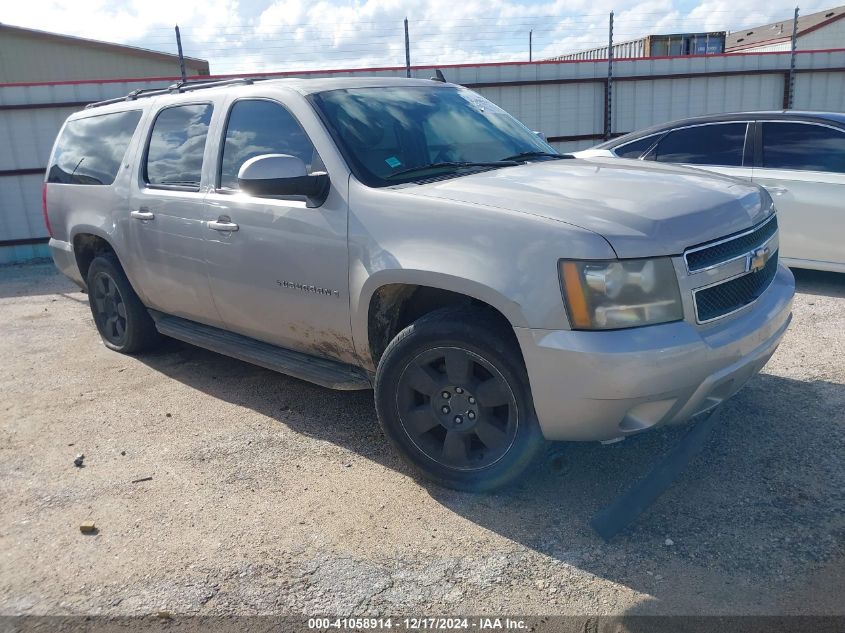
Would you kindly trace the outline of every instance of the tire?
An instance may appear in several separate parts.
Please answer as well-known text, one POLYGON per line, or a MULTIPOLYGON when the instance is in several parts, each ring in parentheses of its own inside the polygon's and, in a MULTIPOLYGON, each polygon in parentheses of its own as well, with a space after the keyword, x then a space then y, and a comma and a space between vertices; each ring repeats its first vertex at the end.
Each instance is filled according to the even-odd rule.
POLYGON ((115 351, 127 354, 134 354, 151 348, 160 342, 160 336, 150 315, 131 286, 115 254, 106 253, 95 257, 88 268, 87 283, 90 305, 95 324, 106 347, 115 351))
POLYGON ((419 474, 445 487, 474 492, 488 491, 507 485, 522 475, 533 463, 545 445, 533 407, 528 379, 512 330, 488 310, 473 308, 444 308, 426 315, 399 333, 387 347, 378 365, 375 381, 375 400, 379 421, 389 441, 410 463, 419 474))

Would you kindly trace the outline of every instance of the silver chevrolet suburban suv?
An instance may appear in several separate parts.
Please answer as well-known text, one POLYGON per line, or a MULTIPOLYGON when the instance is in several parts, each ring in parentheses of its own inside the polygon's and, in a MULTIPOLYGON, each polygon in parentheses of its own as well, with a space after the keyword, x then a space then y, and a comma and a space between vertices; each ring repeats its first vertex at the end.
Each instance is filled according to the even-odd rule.
POLYGON ((757 186, 691 169, 615 159, 577 160, 562 154, 494 104, 466 88, 438 81, 384 78, 331 78, 179 84, 93 105, 69 117, 55 143, 42 194, 54 261, 60 270, 88 292, 93 318, 106 347, 122 353, 141 353, 165 335, 334 389, 374 389, 378 417, 389 440, 420 473, 446 486, 477 491, 501 486, 526 471, 547 440, 613 441, 660 425, 681 423, 716 407, 759 371, 776 349, 791 319, 794 278, 778 260, 778 221, 770 196, 757 186))

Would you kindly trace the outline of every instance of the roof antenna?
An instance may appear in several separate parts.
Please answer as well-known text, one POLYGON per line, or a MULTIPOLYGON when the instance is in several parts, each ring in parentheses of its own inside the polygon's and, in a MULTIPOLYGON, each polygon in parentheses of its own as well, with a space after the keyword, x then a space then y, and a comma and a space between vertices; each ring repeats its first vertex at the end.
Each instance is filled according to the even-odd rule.
POLYGON ((435 69, 435 77, 431 77, 430 80, 435 81, 446 83, 446 80, 443 74, 440 69, 435 69))

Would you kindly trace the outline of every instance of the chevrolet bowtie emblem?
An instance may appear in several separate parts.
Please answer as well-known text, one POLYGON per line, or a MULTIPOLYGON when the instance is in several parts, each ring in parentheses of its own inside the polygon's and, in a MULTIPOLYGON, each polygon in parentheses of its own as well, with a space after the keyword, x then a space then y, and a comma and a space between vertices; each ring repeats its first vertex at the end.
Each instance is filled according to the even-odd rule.
POLYGON ((757 272, 764 268, 771 255, 771 250, 767 247, 760 247, 751 252, 748 257, 748 270, 751 272, 757 272))

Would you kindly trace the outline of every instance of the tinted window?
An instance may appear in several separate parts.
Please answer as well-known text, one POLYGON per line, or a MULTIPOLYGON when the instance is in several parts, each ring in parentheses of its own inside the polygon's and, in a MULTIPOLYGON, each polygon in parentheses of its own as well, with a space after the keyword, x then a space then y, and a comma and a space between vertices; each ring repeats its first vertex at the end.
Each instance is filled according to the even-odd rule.
POLYGON ((203 156, 212 110, 212 105, 200 104, 171 107, 162 110, 156 118, 150 140, 145 168, 147 182, 154 185, 164 185, 194 187, 199 187, 203 156))
POLYGON ((654 135, 633 141, 617 147, 612 150, 617 154, 617 156, 624 158, 630 158, 635 159, 640 157, 644 152, 650 148, 652 144, 656 141, 658 135, 654 135))
POLYGON ((109 185, 114 182, 130 141, 141 117, 140 110, 102 115, 69 121, 64 128, 50 163, 47 182, 71 184, 94 185, 109 185))
POLYGON ((661 162, 725 166, 742 166, 743 152, 747 123, 731 123, 728 124, 705 125, 681 129, 671 132, 658 143, 654 159, 661 162))
POLYGON ((341 150, 358 179, 370 186, 386 186, 432 177, 450 177, 471 172, 472 168, 457 166, 453 163, 500 161, 511 156, 528 152, 556 153, 553 148, 499 107, 472 91, 431 82, 430 86, 398 86, 335 90, 314 94, 310 98, 322 115, 341 150), (433 163, 452 163, 448 165, 429 167, 433 163))
POLYGON ((845 173, 845 132, 818 125, 791 123, 768 123, 763 123, 763 167, 772 168, 834 172, 845 173))
POLYGON ((241 166, 249 159, 262 154, 288 154, 299 158, 304 162, 310 172, 315 161, 315 151, 307 135, 291 114, 284 107, 272 102, 259 100, 237 101, 230 112, 225 138, 220 177, 220 186, 233 189, 238 189, 237 175, 241 166))

